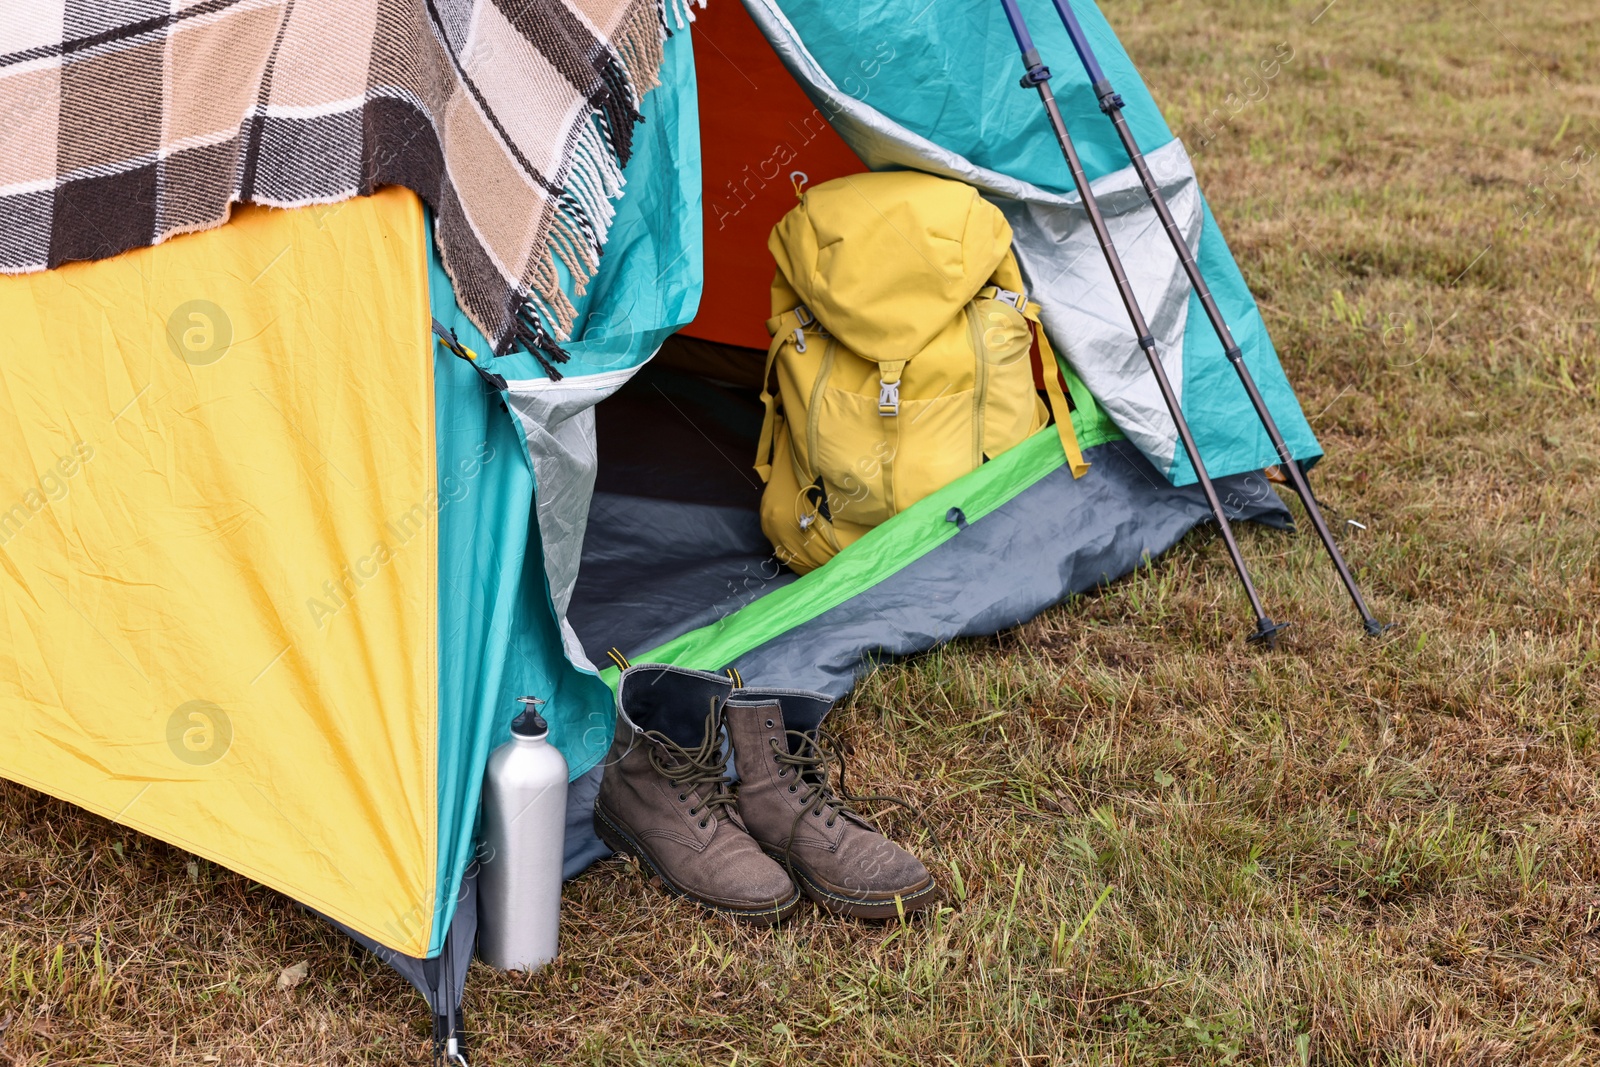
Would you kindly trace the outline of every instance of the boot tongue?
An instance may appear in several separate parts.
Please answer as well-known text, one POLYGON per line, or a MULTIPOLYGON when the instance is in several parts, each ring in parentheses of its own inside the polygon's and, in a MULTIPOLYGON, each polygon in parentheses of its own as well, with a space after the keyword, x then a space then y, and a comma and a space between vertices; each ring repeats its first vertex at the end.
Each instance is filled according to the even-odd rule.
POLYGON ((643 730, 660 732, 685 750, 698 749, 705 739, 706 719, 708 714, 721 708, 732 690, 732 682, 727 677, 665 665, 643 664, 627 668, 619 682, 619 705, 628 720, 643 730))
MULTIPOLYGON (((741 704, 777 704, 782 714, 784 729, 814 736, 833 703, 832 699, 823 694, 810 691, 748 688, 737 690, 733 698, 741 704)), ((798 755, 804 746, 799 739, 789 735, 788 740, 791 755, 798 755)))

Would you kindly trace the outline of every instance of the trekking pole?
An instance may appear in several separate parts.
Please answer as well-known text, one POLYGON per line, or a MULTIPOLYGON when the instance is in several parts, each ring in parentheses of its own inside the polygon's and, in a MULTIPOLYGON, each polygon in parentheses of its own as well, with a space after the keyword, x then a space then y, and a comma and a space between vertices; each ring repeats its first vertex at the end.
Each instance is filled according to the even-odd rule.
POLYGON ((1191 251, 1171 213, 1122 112, 1124 101, 1113 89, 1097 59, 1071 7, 1070 0, 1052 0, 1099 102, 1100 109, 1111 120, 1144 188, 1194 289, 1270 440, 1293 487, 1363 621, 1367 634, 1377 636, 1387 628, 1370 612, 1313 495, 1300 463, 1293 457, 1254 380, 1191 251))
POLYGON ((1155 347, 1155 343, 1140 308, 1048 83, 1050 74, 1032 40, 1016 0, 1001 0, 1008 22, 1017 41, 1026 72, 1020 82, 1023 88, 1036 88, 1049 119, 1137 337, 1137 343, 1145 355, 1187 455, 1191 462, 1256 619, 1256 630, 1247 640, 1274 645, 1278 633, 1287 625, 1275 623, 1266 616, 1231 527, 1155 347))

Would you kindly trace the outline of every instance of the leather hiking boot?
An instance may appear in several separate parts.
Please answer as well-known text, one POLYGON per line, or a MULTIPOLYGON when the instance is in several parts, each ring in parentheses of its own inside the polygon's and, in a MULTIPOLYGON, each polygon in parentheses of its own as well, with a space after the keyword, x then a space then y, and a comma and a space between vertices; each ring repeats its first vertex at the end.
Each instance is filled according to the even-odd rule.
POLYGON ((737 807, 749 831, 768 853, 788 867, 804 893, 828 912, 865 919, 887 919, 929 906, 940 898, 933 877, 918 859, 880 833, 833 789, 828 768, 835 754, 819 729, 832 701, 824 695, 798 690, 737 689, 725 705, 725 716, 739 778, 737 807))
POLYGON ((799 904, 800 894, 783 866, 767 856, 741 823, 731 789, 723 731, 723 707, 733 685, 727 677, 668 666, 648 664, 629 667, 621 676, 618 691, 618 724, 595 806, 594 823, 597 834, 614 851, 636 855, 651 868, 669 890, 726 916, 765 925, 786 918, 799 904))

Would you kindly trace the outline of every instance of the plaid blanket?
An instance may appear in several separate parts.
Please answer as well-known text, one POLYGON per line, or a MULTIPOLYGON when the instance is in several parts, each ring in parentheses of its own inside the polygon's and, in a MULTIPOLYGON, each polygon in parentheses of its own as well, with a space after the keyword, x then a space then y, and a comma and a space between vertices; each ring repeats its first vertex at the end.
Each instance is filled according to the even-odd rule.
POLYGON ((570 335, 574 311, 560 284, 559 261, 579 292, 595 270, 622 181, 642 94, 658 82, 664 36, 691 19, 690 0, 7 0, 0 21, 0 272, 28 272, 111 255, 224 223, 235 201, 287 207, 336 202, 392 183, 412 188, 434 208, 440 253, 466 311, 503 354, 519 342, 544 360, 563 357, 555 340, 570 335))

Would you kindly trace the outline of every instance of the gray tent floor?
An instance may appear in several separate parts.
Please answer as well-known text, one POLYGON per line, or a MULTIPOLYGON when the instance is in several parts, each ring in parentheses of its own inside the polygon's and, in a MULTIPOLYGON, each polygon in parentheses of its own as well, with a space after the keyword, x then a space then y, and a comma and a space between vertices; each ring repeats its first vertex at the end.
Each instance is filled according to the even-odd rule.
MULTIPOLYGON (((697 627, 711 624, 797 577, 777 565, 757 519, 761 485, 751 468, 763 413, 755 392, 713 382, 649 363, 628 385, 596 408, 599 472, 569 619, 591 659, 601 663, 612 646, 632 658, 697 627)), ((1091 471, 1079 480, 1060 468, 975 524, 956 514, 959 534, 862 594, 743 656, 736 664, 752 683, 809 688, 842 697, 862 671, 885 656, 909 655, 955 637, 989 634, 1026 621, 1066 597, 1108 583, 1164 552, 1210 515, 1198 486, 1173 488, 1129 442, 1115 441, 1088 450, 1091 471)), ((1221 498, 1245 502, 1229 518, 1289 527, 1289 512, 1259 473, 1219 480, 1221 498)))

